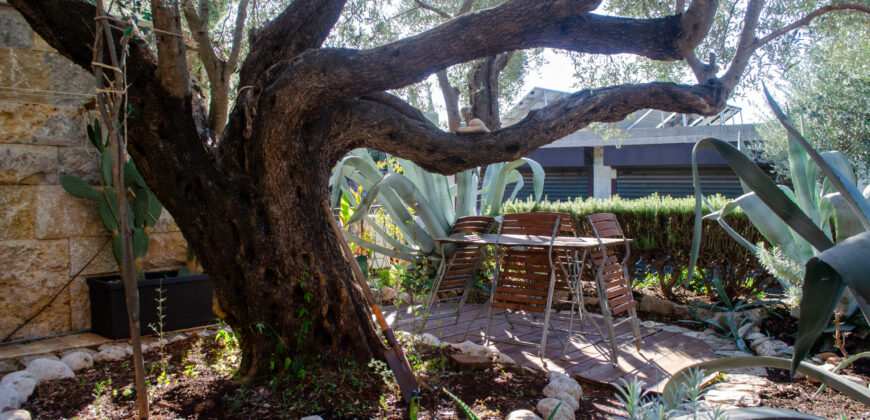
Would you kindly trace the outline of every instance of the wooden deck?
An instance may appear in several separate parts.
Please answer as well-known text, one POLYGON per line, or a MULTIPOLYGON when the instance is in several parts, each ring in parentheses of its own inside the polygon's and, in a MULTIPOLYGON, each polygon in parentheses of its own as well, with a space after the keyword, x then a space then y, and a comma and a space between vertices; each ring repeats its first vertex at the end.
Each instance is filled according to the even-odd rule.
MULTIPOLYGON (((499 342, 491 343, 500 351, 509 356, 522 366, 548 371, 558 370, 578 379, 609 385, 636 377, 642 380, 654 391, 660 391, 666 379, 686 366, 716 357, 712 348, 705 341, 677 333, 651 328, 641 327, 643 340, 639 350, 631 343, 620 348, 619 370, 610 364, 608 353, 609 344, 600 337, 592 324, 588 321, 581 326, 575 316, 574 332, 563 357, 562 352, 568 334, 564 332, 551 331, 548 336, 548 346, 543 360, 537 356, 537 347, 499 342)), ((484 304, 468 304, 458 322, 454 324, 455 316, 429 320, 424 331, 450 343, 462 342, 468 327, 468 334, 465 339, 482 345, 486 326, 486 310, 484 304), (482 307, 481 315, 474 321, 475 316, 482 307)), ((513 330, 500 310, 493 319, 492 333, 495 338, 514 340, 537 344, 541 341, 541 327, 515 324, 513 330)), ((397 315, 395 307, 385 307, 384 312, 394 329, 419 333, 420 319, 412 317, 413 311, 406 307, 397 315)), ((627 322, 617 327, 618 343, 629 341, 632 337, 630 326, 627 322)), ((531 321, 533 317, 529 314, 511 313, 509 319, 531 321)), ((567 328, 568 321, 557 320, 552 322, 556 328, 567 328)), ((593 314, 602 328, 601 315, 593 314)), ((443 304, 441 309, 448 313, 452 309, 443 304)), ((543 318, 540 314, 536 322, 540 323, 543 318)))

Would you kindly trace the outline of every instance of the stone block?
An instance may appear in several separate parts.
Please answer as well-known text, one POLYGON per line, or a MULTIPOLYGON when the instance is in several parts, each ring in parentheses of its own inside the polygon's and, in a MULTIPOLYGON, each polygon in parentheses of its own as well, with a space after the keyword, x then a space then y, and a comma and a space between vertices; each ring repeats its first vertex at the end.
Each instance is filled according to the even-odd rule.
POLYGON ((180 232, 152 233, 149 239, 149 246, 143 266, 146 271, 150 271, 164 269, 176 269, 185 263, 186 259, 186 242, 180 232))
POLYGON ((0 319, 0 336, 7 334, 47 303, 51 296, 62 289, 57 299, 43 312, 15 334, 12 338, 32 337, 70 331, 70 311, 68 290, 62 290, 69 277, 68 244, 66 240, 39 241, 35 240, 23 240, 21 241, 0 241, 0 259, 4 266, 0 274, 0 313, 4 314, 0 319))
POLYGON ((167 232, 178 232, 179 229, 172 216, 169 212, 164 209, 157 223, 153 226, 151 231, 152 233, 167 232))
POLYGON ((52 103, 67 105, 78 106, 91 100, 94 93, 95 83, 93 76, 67 58, 57 53, 44 53, 45 63, 50 72, 49 80, 50 84, 50 89, 55 92, 65 92, 70 93, 67 95, 57 94, 52 97, 52 103))
POLYGON ((66 175, 74 175, 84 180, 92 185, 100 185, 100 171, 99 156, 91 146, 86 147, 83 146, 79 147, 62 147, 58 149, 59 168, 59 176, 66 175))
POLYGON ((38 51, 51 52, 56 52, 56 50, 52 47, 40 36, 35 32, 31 32, 31 36, 33 43, 33 49, 38 51))
POLYGON ((479 355, 455 354, 450 356, 452 362, 455 367, 460 370, 481 370, 491 368, 493 365, 493 361, 487 357, 479 355))
POLYGON ((9 144, 0 144, 0 184, 21 184, 26 185, 49 184, 58 184, 59 180, 57 172, 58 152, 56 147, 48 146, 9 144))
POLYGON ((76 237, 70 238, 70 275, 78 275, 83 278, 97 275, 101 275, 119 272, 118 265, 113 256, 111 245, 108 241, 110 237, 107 235, 102 236, 76 237))
POLYGON ((0 48, 0 87, 18 89, 41 90, 48 90, 51 88, 50 83, 50 70, 47 64, 45 63, 44 52, 15 48, 0 48))
MULTIPOLYGON (((84 147, 87 142, 85 124, 78 108, 72 107, 55 106, 38 103, 0 103, 0 124, 4 129, 0 134, 0 143, 30 143, 42 145, 73 146, 79 146, 84 147)), ((24 98, 30 101, 41 101, 45 98, 24 98)))
POLYGON ((36 237, 40 239, 47 239, 66 238, 80 236, 95 236, 107 233, 98 215, 96 200, 78 198, 69 194, 59 185, 47 185, 38 187, 36 201, 36 237))
POLYGON ((79 276, 71 282, 69 287, 71 319, 70 320, 72 331, 88 329, 91 328, 89 290, 85 281, 85 277, 79 276))
POLYGON ((30 49, 34 46, 31 36, 32 32, 29 25, 19 13, 14 9, 6 5, 0 4, 0 47, 6 47, 30 49))
POLYGON ((30 239, 34 237, 35 227, 35 196, 36 188, 29 186, 5 185, 0 185, 0 240, 11 240, 30 239))

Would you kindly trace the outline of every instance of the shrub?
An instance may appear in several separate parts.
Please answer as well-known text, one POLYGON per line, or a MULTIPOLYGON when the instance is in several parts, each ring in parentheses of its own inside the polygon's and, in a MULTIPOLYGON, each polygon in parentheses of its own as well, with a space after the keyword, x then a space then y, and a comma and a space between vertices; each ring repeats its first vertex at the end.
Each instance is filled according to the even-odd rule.
MULTIPOLYGON (((631 273, 638 262, 656 277, 662 294, 669 298, 674 297, 674 289, 682 280, 688 267, 692 239, 695 201, 693 197, 677 198, 654 195, 645 198, 628 200, 615 197, 606 200, 592 198, 563 202, 543 201, 537 204, 531 201, 510 201, 504 204, 504 213, 535 211, 555 211, 573 214, 575 225, 587 236, 591 236, 591 231, 584 219, 586 215, 604 212, 616 214, 627 237, 632 238, 630 266, 631 273)), ((702 243, 698 266, 706 273, 703 277, 708 295, 714 296, 713 277, 720 278, 729 296, 744 297, 756 294, 766 288, 770 281, 770 276, 764 272, 754 255, 734 241, 715 221, 704 221, 702 243)), ((746 238, 757 243, 763 239, 746 217, 741 213, 735 213, 725 218, 731 227, 746 238)), ((720 196, 710 197, 710 204, 718 208, 729 200, 720 196)))

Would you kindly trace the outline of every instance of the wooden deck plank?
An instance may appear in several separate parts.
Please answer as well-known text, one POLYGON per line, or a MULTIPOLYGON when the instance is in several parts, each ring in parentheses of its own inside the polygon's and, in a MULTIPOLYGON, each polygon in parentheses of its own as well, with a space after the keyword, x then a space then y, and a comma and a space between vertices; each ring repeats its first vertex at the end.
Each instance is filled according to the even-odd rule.
MULTIPOLYGON (((562 347, 568 338, 565 332, 549 332, 548 345, 543 358, 538 357, 536 346, 526 346, 516 343, 492 342, 498 349, 522 366, 548 371, 561 371, 582 380, 611 385, 623 378, 637 377, 648 385, 656 385, 658 392, 664 384, 663 380, 686 366, 714 357, 712 349, 702 340, 677 333, 651 328, 641 327, 642 342, 639 350, 629 343, 620 348, 620 370, 610 365, 609 350, 609 340, 603 340, 589 321, 581 325, 575 317, 574 334, 570 337, 566 354, 562 357, 562 347)), ((427 321, 425 332, 431 333, 445 342, 460 342, 468 329, 468 340, 483 344, 486 325, 486 304, 467 304, 458 322, 454 324, 453 317, 427 321), (473 319, 482 307, 481 317, 473 319)), ((532 344, 540 343, 541 327, 515 324, 513 329, 500 313, 493 318, 492 334, 494 338, 520 340, 532 344)), ((629 322, 616 327, 617 343, 629 342, 633 337, 629 322)), ((532 314, 519 312, 511 315, 511 319, 532 321, 532 314)), ((566 328, 569 320, 555 318, 550 321, 555 328, 566 328)), ((399 330, 410 331, 412 327, 419 327, 419 322, 404 321, 399 330)), ((603 320, 599 314, 590 314, 599 324, 603 328, 603 320)), ((395 308, 384 308, 385 314, 395 315, 395 308)), ((543 322, 540 315, 537 323, 543 322)))

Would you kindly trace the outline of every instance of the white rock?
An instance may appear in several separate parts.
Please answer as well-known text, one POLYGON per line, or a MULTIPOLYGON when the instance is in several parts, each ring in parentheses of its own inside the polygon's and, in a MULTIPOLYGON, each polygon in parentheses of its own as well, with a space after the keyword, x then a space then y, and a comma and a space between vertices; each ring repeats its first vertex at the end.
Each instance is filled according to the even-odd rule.
POLYGON ((767 337, 762 337, 764 338, 759 338, 751 342, 750 347, 753 351, 757 352, 756 348, 762 344, 771 340, 773 340, 771 338, 767 337))
POLYGON ((572 395, 563 392, 556 395, 555 398, 564 402, 563 406, 569 407, 572 412, 576 412, 579 408, 580 405, 579 400, 574 399, 572 395))
POLYGON ((407 304, 412 302, 411 295, 406 292, 400 292, 397 299, 403 303, 407 304))
POLYGON ((556 371, 550 371, 549 374, 549 381, 552 382, 561 379, 572 379, 571 377, 566 374, 562 372, 556 371))
POLYGON ((46 354, 26 356, 19 359, 19 363, 26 367, 34 360, 39 359, 48 359, 55 360, 59 361, 60 359, 57 355, 50 353, 46 354))
POLYGON ((705 394, 704 399, 709 402, 721 404, 725 404, 737 406, 745 406, 752 407, 759 406, 761 402, 758 392, 759 388, 748 384, 739 384, 721 383, 713 386, 705 394))
POLYGON ((725 382, 735 384, 746 384, 754 386, 761 388, 770 384, 769 380, 762 376, 747 374, 742 374, 728 373, 725 377, 725 382))
POLYGON ((440 347, 441 345, 441 341, 431 333, 423 333, 419 338, 419 339, 421 343, 435 347, 440 347))
POLYGON ((34 373, 24 370, 26 371, 19 371, 11 373, 5 376, 0 381, 0 386, 7 386, 15 389, 21 397, 21 402, 26 401, 32 393, 37 384, 37 378, 32 374, 34 373))
POLYGON ((640 325, 647 328, 659 328, 665 324, 663 323, 651 320, 648 320, 640 322, 640 325))
POLYGON ((543 391, 544 395, 551 398, 559 398, 559 395, 563 393, 569 395, 577 401, 582 397, 582 389, 578 382, 570 378, 563 378, 559 377, 547 384, 543 391))
POLYGON ((768 337, 763 334, 759 332, 751 332, 745 336, 745 340, 748 341, 755 341, 768 337))
POLYGON ((767 312, 765 308, 757 308, 742 312, 741 315, 745 318, 749 319, 751 321, 755 321, 757 322, 761 320, 767 312))
POLYGON ((754 351, 761 356, 767 356, 776 357, 785 356, 790 354, 786 351, 788 347, 784 342, 777 340, 767 340, 758 345, 754 347, 754 351))
POLYGON ((689 329, 674 325, 664 325, 659 328, 664 331, 679 333, 683 333, 692 332, 689 329))
POLYGON ((574 420, 575 417, 572 411, 561 400, 553 398, 544 398, 538 402, 536 407, 539 413, 541 413, 544 418, 550 419, 551 414, 555 409, 556 411, 555 415, 552 416, 552 420, 574 420), (558 405, 558 411, 556 409, 558 405))
POLYGON ((168 343, 172 343, 183 340, 188 338, 186 334, 181 333, 177 333, 173 335, 168 339, 168 343))
POLYGON ((16 389, 10 386, 0 385, 0 412, 10 409, 17 409, 20 405, 22 401, 22 397, 21 396, 16 389))
POLYGON ((131 355, 132 355, 132 347, 128 345, 113 343, 102 345, 98 348, 100 351, 94 359, 95 362, 108 362, 121 360, 131 355))
POLYGON ((529 410, 515 410, 508 414, 505 420, 543 420, 533 412, 529 410))
POLYGON ((69 366, 59 361, 48 359, 36 359, 30 363, 26 370, 33 373, 39 383, 57 379, 70 378, 76 377, 75 375, 69 366))
POLYGON ((30 411, 19 409, 16 410, 8 411, 0 414, 0 420, 30 420, 32 419, 30 411))
POLYGON ((498 363, 505 364, 512 364, 516 365, 517 363, 509 356, 503 353, 499 352, 497 355, 496 360, 498 363))
POLYGON ((387 302, 393 301, 396 298, 397 294, 396 290, 390 287, 386 286, 385 286, 380 289, 382 301, 387 302))
POLYGON ((323 420, 322 417, 321 417, 317 415, 310 415, 312 416, 307 416, 300 419, 301 420, 323 420))
POLYGON ((491 352, 487 347, 474 343, 470 341, 466 341, 456 344, 450 344, 451 347, 457 348, 460 352, 464 354, 479 355, 486 355, 491 352))
POLYGON ((74 371, 78 371, 91 368, 93 365, 93 357, 91 354, 84 352, 76 352, 65 355, 60 361, 70 367, 74 371))

